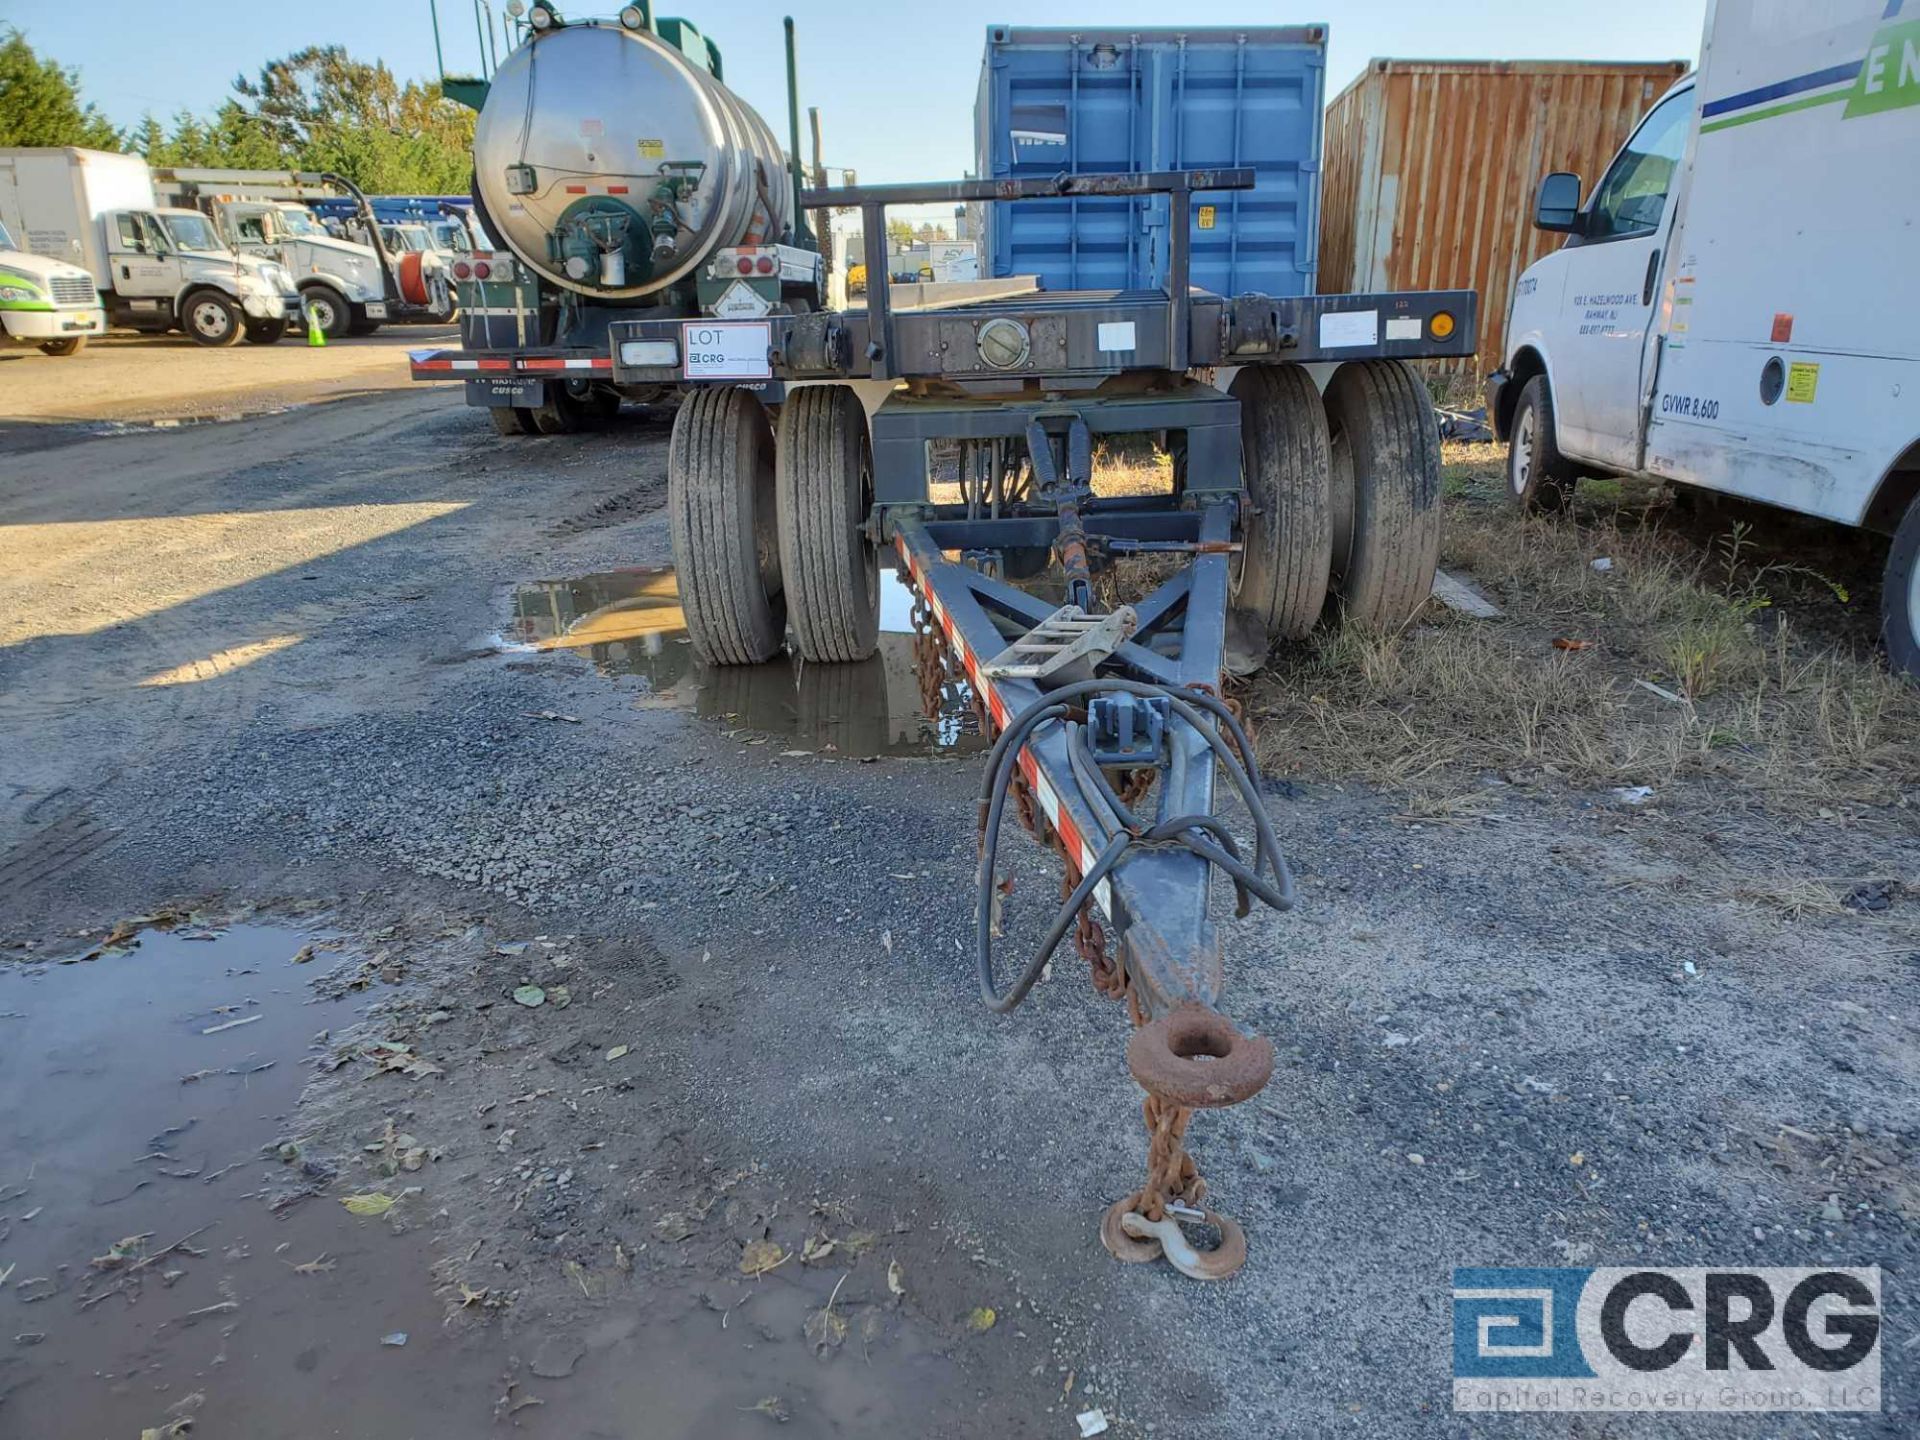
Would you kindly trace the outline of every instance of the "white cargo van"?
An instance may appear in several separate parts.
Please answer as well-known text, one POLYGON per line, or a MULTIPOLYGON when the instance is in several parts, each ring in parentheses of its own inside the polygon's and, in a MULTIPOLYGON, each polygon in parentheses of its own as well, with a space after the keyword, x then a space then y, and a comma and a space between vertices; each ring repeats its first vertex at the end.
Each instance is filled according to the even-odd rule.
POLYGON ((156 333, 179 327, 198 343, 218 347, 239 342, 273 343, 300 314, 300 298, 287 271, 276 262, 235 253, 200 212, 157 207, 149 170, 140 156, 65 147, 0 149, 0 219, 32 253, 85 268, 92 276, 111 323, 156 333))
POLYGON ((1560 504, 1580 474, 1634 475, 1734 495, 1894 536, 1883 592, 1883 633, 1893 665, 1920 677, 1920 201, 1920 0, 1832 0, 1818 5, 1716 0, 1709 7, 1701 65, 1654 106, 1583 202, 1579 176, 1549 174, 1539 188, 1534 224, 1567 234, 1566 246, 1529 267, 1517 284, 1503 365, 1488 381, 1489 418, 1510 445, 1509 496, 1530 507, 1560 504))
POLYGON ((83 268, 23 251, 0 220, 0 344, 36 345, 49 356, 70 356, 81 352, 88 337, 105 331, 105 315, 91 274, 83 268))

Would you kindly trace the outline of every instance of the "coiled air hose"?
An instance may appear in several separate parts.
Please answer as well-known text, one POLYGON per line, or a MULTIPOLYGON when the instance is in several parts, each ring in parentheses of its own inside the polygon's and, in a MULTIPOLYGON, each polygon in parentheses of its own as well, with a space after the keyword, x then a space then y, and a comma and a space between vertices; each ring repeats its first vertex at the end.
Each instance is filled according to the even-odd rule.
POLYGON ((976 899, 976 960, 983 999, 991 1009, 1004 1013, 1020 1005, 1096 888, 1135 845, 1184 848, 1226 873, 1235 886, 1238 917, 1248 914, 1252 897, 1282 912, 1293 907, 1294 882, 1258 793, 1257 766, 1249 736, 1223 700, 1204 691, 1159 683, 1100 677, 1051 690, 1010 719, 989 755, 981 796, 981 850, 976 899), (1011 987, 1002 992, 995 979, 992 938, 992 903, 999 830, 1021 749, 1041 726, 1058 720, 1066 723, 1070 763, 1102 829, 1097 856, 1061 907, 1043 941, 1011 987), (1071 700, 1116 693, 1166 700, 1170 711, 1208 742, 1252 817, 1256 836, 1255 856, 1249 866, 1225 825, 1213 815, 1192 814, 1147 825, 1137 819, 1108 781, 1087 745, 1083 726, 1071 720, 1071 700), (1207 719, 1217 719, 1233 741, 1232 749, 1207 719))

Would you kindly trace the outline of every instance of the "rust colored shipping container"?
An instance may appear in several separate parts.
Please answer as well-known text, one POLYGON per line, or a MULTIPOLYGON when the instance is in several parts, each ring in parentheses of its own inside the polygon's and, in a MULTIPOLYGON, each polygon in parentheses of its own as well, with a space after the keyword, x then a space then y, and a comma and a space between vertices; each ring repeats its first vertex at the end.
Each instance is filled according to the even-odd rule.
POLYGON ((1473 287, 1479 294, 1479 350, 1475 359, 1431 364, 1483 373, 1499 364, 1515 281, 1526 267, 1565 238, 1532 229, 1533 196, 1540 177, 1553 170, 1575 170, 1590 187, 1653 101, 1689 68, 1688 63, 1414 61, 1377 59, 1329 105, 1325 128, 1320 290, 1325 293, 1473 287))

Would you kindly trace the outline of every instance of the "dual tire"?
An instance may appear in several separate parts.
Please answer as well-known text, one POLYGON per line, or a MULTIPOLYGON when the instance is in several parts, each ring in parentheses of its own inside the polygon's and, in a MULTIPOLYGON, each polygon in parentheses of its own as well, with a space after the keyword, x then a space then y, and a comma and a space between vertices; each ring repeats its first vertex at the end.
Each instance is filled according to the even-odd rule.
POLYGON ((1236 378, 1231 393, 1240 402, 1243 473, 1250 503, 1232 589, 1233 606, 1251 615, 1270 641, 1304 638, 1330 609, 1343 622, 1382 632, 1398 629, 1410 620, 1430 594, 1442 534, 1439 438, 1426 388, 1406 365, 1394 360, 1341 365, 1322 397, 1302 366, 1248 367, 1236 378))
POLYGON ((863 530, 872 504, 872 460, 865 413, 853 391, 845 386, 810 386, 791 391, 781 408, 777 441, 762 403, 749 391, 728 387, 701 388, 687 397, 676 416, 669 455, 669 511, 687 628, 695 650, 711 664, 757 664, 773 658, 791 625, 798 654, 809 663, 844 663, 865 660, 878 648, 879 554, 863 530))

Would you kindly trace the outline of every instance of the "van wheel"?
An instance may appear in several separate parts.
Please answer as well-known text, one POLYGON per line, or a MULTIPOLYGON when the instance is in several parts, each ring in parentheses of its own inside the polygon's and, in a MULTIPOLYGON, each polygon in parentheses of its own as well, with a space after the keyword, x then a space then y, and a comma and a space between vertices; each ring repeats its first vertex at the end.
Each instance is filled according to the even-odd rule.
POLYGON ((184 306, 185 329, 190 338, 200 345, 211 347, 227 347, 238 343, 245 332, 241 310, 227 296, 215 290, 200 290, 188 296, 184 306))
POLYGON ((1346 620, 1372 630, 1394 630, 1409 621, 1429 597, 1439 554, 1442 517, 1439 440, 1430 394, 1406 363, 1389 360, 1345 363, 1336 372, 1325 393, 1333 477, 1333 584, 1346 620))
POLYGON ((279 319, 251 322, 246 325, 245 338, 250 343, 266 345, 275 344, 283 338, 287 329, 287 321, 283 318, 279 319))
POLYGON ((1254 512, 1242 524, 1243 547, 1233 579, 1232 604, 1253 614, 1269 639, 1301 638, 1311 631, 1321 615, 1327 595, 1332 555, 1331 460, 1327 413, 1311 377, 1300 365, 1245 367, 1235 379, 1230 393, 1240 404, 1244 478, 1254 512))
POLYGON ((1558 448, 1550 388, 1546 375, 1535 375, 1523 387, 1513 414, 1507 471, 1507 497, 1510 503, 1525 511, 1560 511, 1570 502, 1576 480, 1558 448))
POLYGON ((1882 596, 1882 634, 1892 669, 1920 682, 1920 497, 1915 498, 1894 534, 1884 576, 1882 596))
POLYGON ((800 656, 811 662, 854 662, 873 655, 878 641, 879 585, 878 549, 864 529, 873 500, 873 466, 865 411, 851 386, 829 385, 804 388, 790 394, 782 407, 777 436, 776 482, 780 560, 787 591, 790 618, 800 656))
POLYGON ((302 300, 308 314, 328 339, 344 338, 348 333, 352 322, 351 309, 343 296, 331 286, 324 284, 313 284, 301 290, 302 300))
POLYGON ((86 336, 72 336, 42 342, 38 347, 44 354, 54 357, 68 357, 79 353, 85 348, 86 336))
POLYGON ((747 665, 761 663, 780 651, 787 619, 775 515, 774 441, 764 405, 750 392, 735 386, 705 386, 686 396, 675 418, 668 458, 668 504, 680 595, 691 644, 700 657, 713 665, 747 665))

